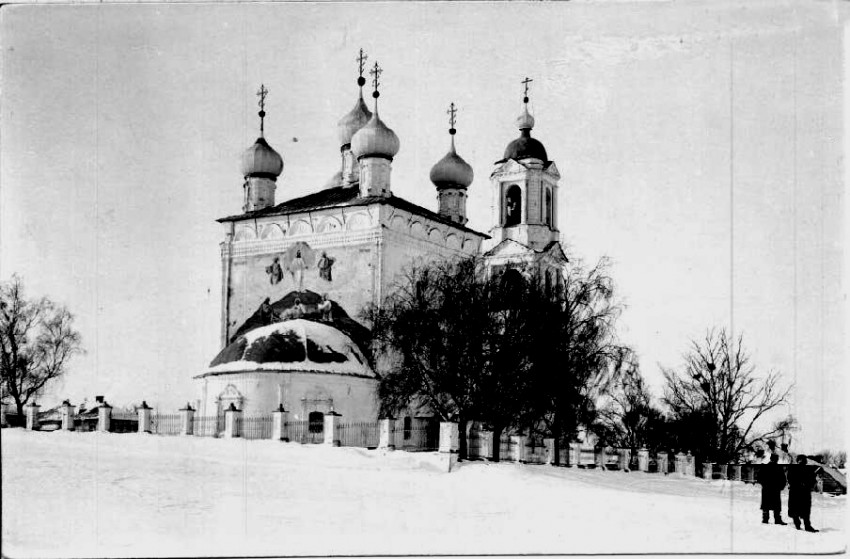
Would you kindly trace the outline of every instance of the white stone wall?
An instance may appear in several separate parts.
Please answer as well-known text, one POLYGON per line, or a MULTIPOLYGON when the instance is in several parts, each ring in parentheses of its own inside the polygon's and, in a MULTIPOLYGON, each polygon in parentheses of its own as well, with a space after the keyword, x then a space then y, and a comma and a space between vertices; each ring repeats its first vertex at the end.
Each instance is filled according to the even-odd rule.
POLYGON ((304 372, 247 372, 208 376, 196 379, 201 405, 197 416, 217 415, 222 397, 227 404, 236 396, 245 415, 267 415, 279 406, 279 393, 291 420, 306 420, 310 411, 329 412, 331 403, 335 411, 343 416, 343 421, 376 421, 378 416, 377 383, 375 379, 341 375, 304 372))

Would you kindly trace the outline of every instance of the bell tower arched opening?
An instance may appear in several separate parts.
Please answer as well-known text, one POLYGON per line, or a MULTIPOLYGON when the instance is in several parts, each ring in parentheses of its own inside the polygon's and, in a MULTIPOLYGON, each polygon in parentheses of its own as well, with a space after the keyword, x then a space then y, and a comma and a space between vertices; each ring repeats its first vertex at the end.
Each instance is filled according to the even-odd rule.
POLYGON ((522 195, 520 187, 515 184, 509 187, 505 194, 504 209, 504 226, 507 227, 520 224, 521 220, 522 202, 522 195))

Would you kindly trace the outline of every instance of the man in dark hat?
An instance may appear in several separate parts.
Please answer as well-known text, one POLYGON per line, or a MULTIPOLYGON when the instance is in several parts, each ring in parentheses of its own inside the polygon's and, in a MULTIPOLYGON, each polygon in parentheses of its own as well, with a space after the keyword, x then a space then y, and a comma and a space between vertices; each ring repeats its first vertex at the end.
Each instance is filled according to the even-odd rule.
POLYGON ((770 456, 769 463, 759 466, 758 482, 762 487, 761 502, 762 518, 762 522, 768 524, 769 512, 773 511, 775 524, 783 525, 787 524, 781 519, 781 491, 785 487, 786 481, 785 475, 782 467, 778 463, 779 456, 773 452, 770 456))
POLYGON ((796 529, 801 530, 801 519, 807 532, 818 532, 818 530, 812 527, 810 520, 811 506, 811 493, 816 483, 816 468, 808 465, 806 456, 801 454, 797 457, 796 464, 789 466, 788 479, 789 492, 788 505, 788 514, 792 519, 796 529))

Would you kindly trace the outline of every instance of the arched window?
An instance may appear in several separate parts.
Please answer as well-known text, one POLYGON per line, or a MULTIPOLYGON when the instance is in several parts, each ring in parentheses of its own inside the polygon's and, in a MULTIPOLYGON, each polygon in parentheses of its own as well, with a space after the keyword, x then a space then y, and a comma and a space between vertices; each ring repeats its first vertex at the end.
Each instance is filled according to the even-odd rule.
POLYGON ((517 185, 513 185, 508 188, 505 197, 505 220, 504 224, 506 227, 519 224, 521 220, 522 203, 521 196, 521 188, 517 185))
POLYGON ((309 413, 308 417, 309 425, 309 433, 322 433, 324 426, 324 414, 318 411, 314 411, 309 413))
POLYGON ((545 198, 545 224, 551 227, 553 223, 552 195, 551 190, 547 188, 545 198))
POLYGON ((501 276, 500 286, 505 292, 512 295, 517 294, 522 290, 524 283, 524 279, 521 273, 516 268, 508 268, 501 276))
POLYGON ((412 420, 410 416, 405 416, 403 423, 403 436, 404 440, 408 440, 411 438, 412 430, 412 420))

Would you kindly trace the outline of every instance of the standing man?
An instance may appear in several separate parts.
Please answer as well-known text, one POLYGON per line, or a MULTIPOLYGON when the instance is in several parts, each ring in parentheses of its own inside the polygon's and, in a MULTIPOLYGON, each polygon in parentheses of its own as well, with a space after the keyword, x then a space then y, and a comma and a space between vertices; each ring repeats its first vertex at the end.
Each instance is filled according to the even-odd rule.
POLYGON ((808 466, 806 455, 797 455, 796 464, 789 467, 788 480, 789 489, 788 508, 788 514, 792 519, 797 530, 801 530, 801 518, 807 532, 818 532, 819 530, 813 528, 810 521, 811 503, 811 493, 816 483, 816 472, 814 467, 808 466))
POLYGON ((762 518, 762 522, 768 524, 769 511, 773 511, 775 524, 782 525, 788 524, 781 519, 781 491, 785 487, 786 481, 785 475, 782 467, 778 463, 778 455, 772 452, 769 463, 760 466, 758 476, 758 482, 762 487, 761 502, 762 518))

